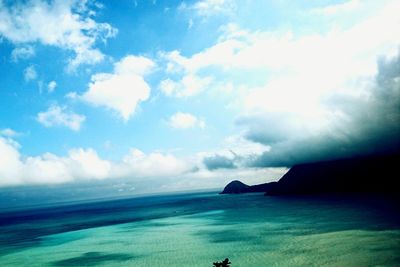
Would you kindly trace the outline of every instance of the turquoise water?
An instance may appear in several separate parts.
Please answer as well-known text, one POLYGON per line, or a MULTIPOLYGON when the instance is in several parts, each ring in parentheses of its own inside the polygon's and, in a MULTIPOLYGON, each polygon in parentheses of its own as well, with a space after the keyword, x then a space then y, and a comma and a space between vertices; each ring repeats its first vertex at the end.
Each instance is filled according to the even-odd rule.
POLYGON ((219 195, 212 193, 163 196, 69 205, 31 210, 9 212, 0 214, 0 266, 212 266, 212 262, 229 258, 233 266, 400 266, 400 223, 398 209, 394 202, 387 202, 377 197, 319 197, 297 198, 265 197, 259 194, 233 195, 219 195))

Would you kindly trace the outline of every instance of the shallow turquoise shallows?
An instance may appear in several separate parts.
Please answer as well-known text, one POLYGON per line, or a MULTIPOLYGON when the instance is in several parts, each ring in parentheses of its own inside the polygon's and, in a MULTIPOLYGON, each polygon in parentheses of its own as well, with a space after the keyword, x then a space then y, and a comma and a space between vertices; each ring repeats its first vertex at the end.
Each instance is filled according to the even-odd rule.
POLYGON ((379 197, 366 196, 340 197, 266 197, 260 194, 230 195, 218 195, 214 193, 159 196, 68 205, 38 208, 29 210, 8 211, 0 214, 0 266, 187 266, 212 266, 213 262, 229 258, 233 267, 241 266, 400 266, 400 223, 398 209, 394 202, 388 202, 379 197))

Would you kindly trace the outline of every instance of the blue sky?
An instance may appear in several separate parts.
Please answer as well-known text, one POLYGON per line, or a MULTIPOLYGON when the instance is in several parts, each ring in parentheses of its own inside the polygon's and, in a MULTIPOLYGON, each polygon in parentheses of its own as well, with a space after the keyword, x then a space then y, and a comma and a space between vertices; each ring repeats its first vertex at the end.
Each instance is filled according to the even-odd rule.
POLYGON ((217 187, 234 178, 241 178, 250 183, 276 179, 289 167, 296 163, 376 152, 398 145, 399 92, 398 53, 400 41, 399 1, 287 1, 281 0, 257 1, 213 0, 185 1, 40 1, 4 1, 0 3, 0 160, 0 186, 47 184, 118 178, 140 183, 158 183, 166 190, 217 187))

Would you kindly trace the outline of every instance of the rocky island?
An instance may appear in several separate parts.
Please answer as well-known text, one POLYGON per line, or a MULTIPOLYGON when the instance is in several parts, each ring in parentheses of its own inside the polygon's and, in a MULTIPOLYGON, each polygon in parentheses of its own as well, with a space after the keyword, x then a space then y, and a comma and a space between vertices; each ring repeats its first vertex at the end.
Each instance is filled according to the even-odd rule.
POLYGON ((245 184, 240 181, 236 180, 234 180, 228 184, 220 194, 231 194, 250 193, 265 192, 270 191, 268 190, 278 182, 274 182, 261 184, 250 186, 245 184))

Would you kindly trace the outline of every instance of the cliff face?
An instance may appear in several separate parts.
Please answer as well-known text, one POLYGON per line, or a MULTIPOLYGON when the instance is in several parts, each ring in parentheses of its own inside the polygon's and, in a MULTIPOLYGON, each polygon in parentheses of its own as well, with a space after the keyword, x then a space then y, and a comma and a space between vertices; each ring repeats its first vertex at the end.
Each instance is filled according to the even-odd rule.
POLYGON ((232 194, 249 193, 264 192, 268 191, 271 185, 271 184, 275 184, 275 182, 256 185, 250 186, 243 183, 239 181, 236 180, 229 183, 220 194, 232 194))
POLYGON ((397 155, 393 156, 383 156, 363 157, 305 164, 293 166, 274 186, 265 191, 267 195, 304 194, 333 193, 334 192, 394 192, 399 191, 396 180, 399 175, 398 166, 400 157, 397 155))

